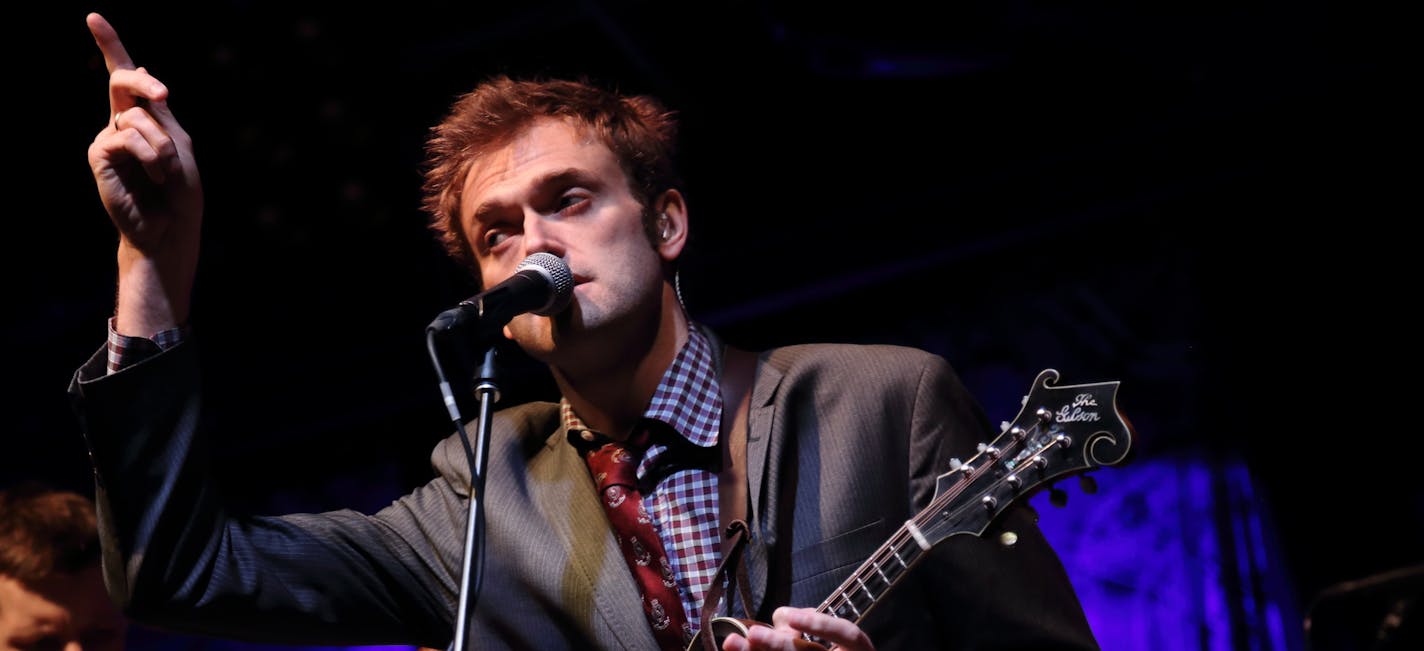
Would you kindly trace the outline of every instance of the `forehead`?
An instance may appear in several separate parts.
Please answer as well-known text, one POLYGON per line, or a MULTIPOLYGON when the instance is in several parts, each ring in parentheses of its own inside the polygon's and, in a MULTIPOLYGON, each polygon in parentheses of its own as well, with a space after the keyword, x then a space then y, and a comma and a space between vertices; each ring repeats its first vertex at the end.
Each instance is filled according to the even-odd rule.
POLYGON ((461 216, 469 216, 481 203, 511 199, 506 194, 517 193, 552 174, 578 170, 610 180, 627 180, 615 155, 604 143, 587 129, 561 119, 545 118, 536 121, 521 131, 507 143, 480 156, 472 164, 462 187, 461 216))
POLYGON ((105 591, 101 569, 97 563, 76 573, 57 572, 31 583, 24 583, 7 576, 0 576, 0 631, 11 630, 15 625, 24 624, 34 630, 46 631, 71 626, 84 628, 96 626, 105 627, 122 625, 123 618, 105 591))
POLYGON ((8 576, 0 576, 0 634, 51 630, 62 626, 69 618, 68 609, 47 596, 8 576))

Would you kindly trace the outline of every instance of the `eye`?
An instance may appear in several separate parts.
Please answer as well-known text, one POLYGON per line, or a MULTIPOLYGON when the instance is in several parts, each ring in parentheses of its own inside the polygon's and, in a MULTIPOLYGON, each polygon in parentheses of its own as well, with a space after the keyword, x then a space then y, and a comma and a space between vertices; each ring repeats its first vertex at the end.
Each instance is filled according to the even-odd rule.
POLYGON ((571 191, 560 196, 558 202, 558 210, 565 213, 579 210, 590 198, 586 193, 571 191))
POLYGON ((502 229, 489 229, 483 236, 483 244, 488 249, 493 249, 505 241, 509 238, 508 232, 502 229))

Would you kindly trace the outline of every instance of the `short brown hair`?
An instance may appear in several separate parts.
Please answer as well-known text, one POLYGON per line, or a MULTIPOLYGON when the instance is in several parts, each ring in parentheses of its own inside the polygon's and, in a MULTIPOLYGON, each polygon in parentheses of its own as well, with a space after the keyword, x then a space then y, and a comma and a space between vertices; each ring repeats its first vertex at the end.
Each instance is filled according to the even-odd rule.
POLYGON ((601 140, 619 160, 635 198, 644 206, 645 226, 651 240, 654 236, 649 202, 663 191, 680 185, 673 161, 677 131, 674 115, 660 101, 644 95, 624 95, 600 87, 586 80, 516 80, 501 75, 486 81, 458 99, 427 141, 423 207, 430 217, 430 225, 450 255, 478 276, 471 246, 462 233, 459 216, 463 182, 476 159, 510 142, 540 117, 564 118, 601 140))
POLYGON ((92 502, 87 498, 74 492, 48 489, 39 486, 27 485, 0 492, 0 574, 24 582, 35 582, 57 573, 73 574, 90 566, 98 561, 100 554, 95 511, 92 502))

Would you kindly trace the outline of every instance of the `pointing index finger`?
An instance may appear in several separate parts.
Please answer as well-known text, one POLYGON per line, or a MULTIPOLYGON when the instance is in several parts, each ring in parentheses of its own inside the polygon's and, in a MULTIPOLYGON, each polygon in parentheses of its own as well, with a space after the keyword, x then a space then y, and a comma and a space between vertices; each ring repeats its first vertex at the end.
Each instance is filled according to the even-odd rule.
POLYGON ((89 13, 85 21, 104 57, 107 69, 112 74, 115 70, 136 68, 113 27, 99 13, 89 13))

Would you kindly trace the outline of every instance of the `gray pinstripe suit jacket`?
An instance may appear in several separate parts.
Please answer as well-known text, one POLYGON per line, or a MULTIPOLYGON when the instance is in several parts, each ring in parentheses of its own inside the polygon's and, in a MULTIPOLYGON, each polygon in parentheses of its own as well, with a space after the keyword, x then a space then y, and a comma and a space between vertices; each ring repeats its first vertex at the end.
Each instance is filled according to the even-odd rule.
MULTIPOLYGON (((106 577, 111 593, 139 620, 183 631, 284 643, 448 645, 452 632, 465 522, 468 468, 457 436, 444 441, 431 454, 437 477, 374 515, 345 511, 272 517, 228 517, 206 481, 196 358, 192 341, 105 378, 103 350, 77 372, 71 388, 96 470, 106 577)), ((943 359, 914 349, 885 346, 809 345, 775 349, 760 354, 748 420, 749 512, 754 538, 746 557, 758 620, 780 605, 816 605, 934 494, 934 481, 952 456, 966 457, 988 431, 980 410, 943 359)), ((485 574, 472 637, 479 649, 652 649, 656 646, 641 613, 636 588, 617 550, 584 464, 567 441, 554 404, 536 402, 497 413, 489 456, 485 574)), ((942 543, 863 624, 881 649, 978 648, 1096 648, 1067 576, 1024 508, 1008 516, 1020 542, 1011 549, 963 535, 942 543)))

